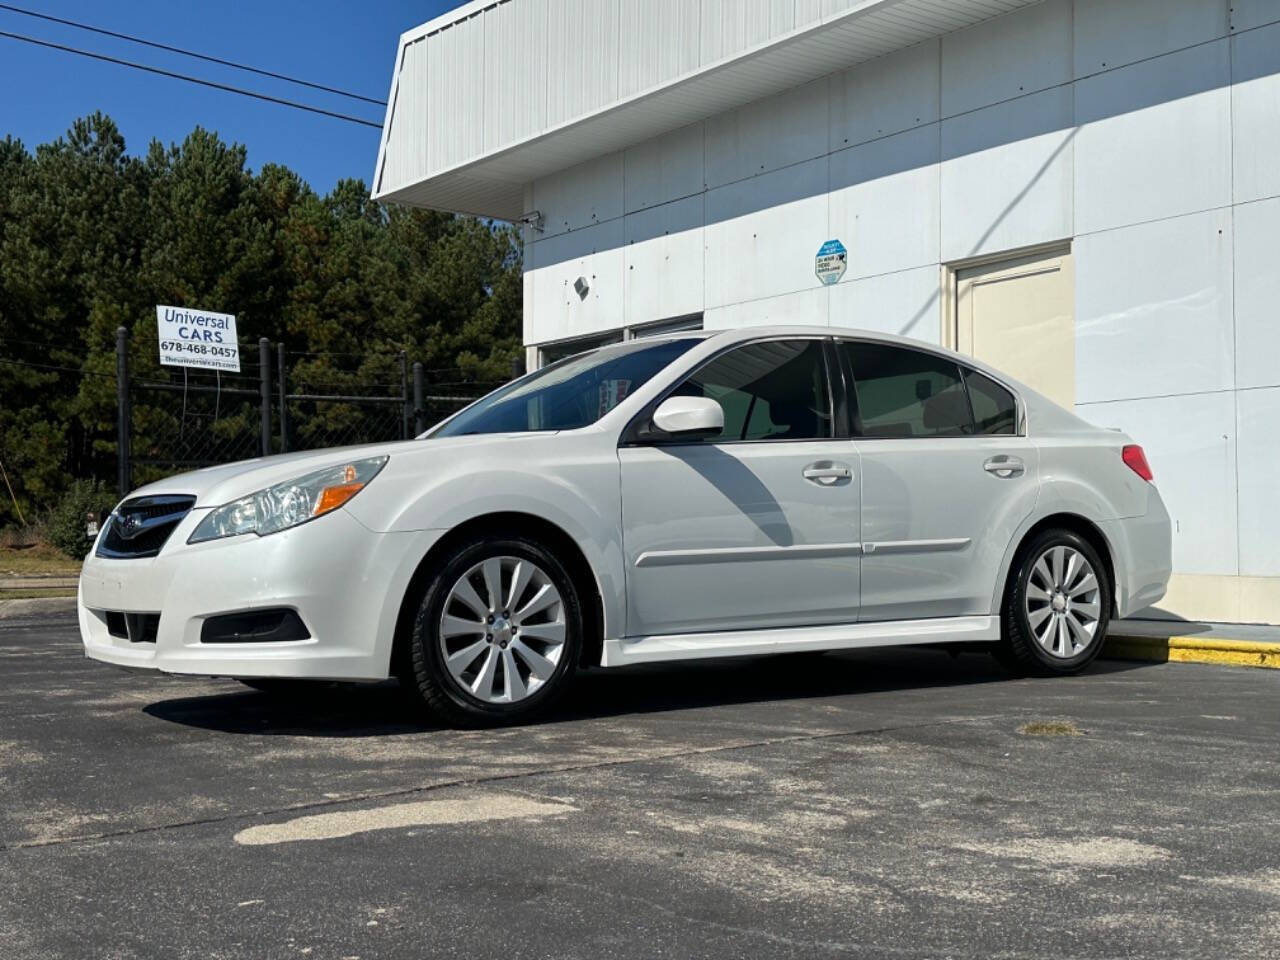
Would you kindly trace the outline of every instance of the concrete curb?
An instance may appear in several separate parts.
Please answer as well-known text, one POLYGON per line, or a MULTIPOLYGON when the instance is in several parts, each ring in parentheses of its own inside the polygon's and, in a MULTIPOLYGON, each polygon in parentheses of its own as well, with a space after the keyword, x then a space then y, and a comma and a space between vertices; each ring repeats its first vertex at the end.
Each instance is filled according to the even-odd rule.
POLYGON ((40 617, 46 615, 72 612, 76 610, 77 597, 31 598, 4 600, 0 598, 0 621, 40 617))
POLYGON ((31 590, 75 589, 78 585, 78 576, 30 576, 28 577, 8 577, 0 578, 0 599, 4 591, 31 590))
POLYGON ((1143 636, 1108 636, 1101 656, 1112 659, 1137 660, 1160 662, 1190 662, 1280 669, 1280 643, 1197 636, 1148 637, 1143 636))

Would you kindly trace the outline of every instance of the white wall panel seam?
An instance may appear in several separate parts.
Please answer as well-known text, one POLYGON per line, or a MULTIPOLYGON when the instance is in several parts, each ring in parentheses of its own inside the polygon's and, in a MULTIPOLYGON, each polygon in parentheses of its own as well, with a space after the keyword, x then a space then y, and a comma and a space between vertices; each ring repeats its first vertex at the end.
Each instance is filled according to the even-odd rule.
POLYGON ((1280 193, 1276 193, 1267 196, 1263 196, 1247 200, 1238 201, 1234 201, 1229 205, 1234 209, 1250 206, 1256 204, 1266 202, 1280 198, 1280 193))
MULTIPOLYGON (((1071 85, 1071 108, 1072 138, 1079 134, 1079 117, 1077 109, 1077 89, 1074 77, 1074 64, 1077 36, 1076 0, 1069 0, 1069 31, 1071 68, 1073 79, 1071 85)), ((1079 166, 1076 162, 1073 143, 1073 157, 1071 179, 1070 202, 1071 226, 1074 235, 1070 241, 1074 253, 1076 240, 1079 235, 1078 230, 1077 187, 1079 166)), ((1075 323, 1075 305, 1078 301, 1079 285, 1080 279, 1079 272, 1073 269, 1073 288, 1071 292, 1073 316, 1073 328, 1075 323)))
POLYGON ((1254 391, 1275 390, 1275 386, 1258 385, 1260 386, 1240 388, 1231 387, 1209 390, 1202 390, 1146 395, 1131 396, 1081 402, 1074 404, 1077 410, 1086 408, 1099 407, 1119 403, 1130 403, 1142 401, 1196 397, 1221 396, 1229 394, 1234 395, 1248 391, 1254 391))
MULTIPOLYGON (((1237 574, 1243 569, 1242 560, 1241 539, 1239 535, 1240 517, 1240 411, 1237 387, 1239 383, 1238 370, 1238 337, 1237 333, 1239 304, 1236 299, 1236 271, 1234 262, 1237 255, 1234 208, 1232 203, 1230 218, 1232 263, 1230 264, 1229 279, 1232 299, 1231 322, 1232 404, 1232 422, 1236 441, 1233 446, 1233 479, 1237 528, 1237 535, 1235 539, 1237 574)), ((1228 72, 1228 89, 1227 104, 1228 116, 1227 139, 1228 157, 1227 172, 1229 182, 1228 199, 1235 200, 1235 123, 1234 110, 1235 98, 1231 90, 1235 85, 1235 39, 1227 39, 1228 72)), ((1230 36, 1230 0, 1226 0, 1227 32, 1230 36)))
MULTIPOLYGON (((1229 35, 1223 35, 1157 53, 1120 64, 1079 74, 1074 77, 1074 83, 1154 61, 1191 50, 1222 42, 1229 35)), ((1254 27, 1230 36, 1238 36, 1264 27, 1254 27)))
MULTIPOLYGON (((938 109, 937 132, 938 147, 937 158, 939 183, 938 204, 938 242, 937 246, 939 262, 942 263, 942 238, 945 234, 944 227, 945 205, 943 201, 941 177, 943 163, 942 144, 943 64, 943 43, 940 37, 936 45, 936 61, 934 65, 937 80, 936 101, 938 109)), ((949 326, 955 322, 955 317, 946 317, 942 321, 949 326)), ((945 343, 951 335, 949 331, 941 340, 945 343)), ((954 284, 954 276, 951 280, 954 284)))
POLYGON ((701 278, 702 288, 700 300, 704 314, 707 308, 708 301, 707 268, 707 253, 708 249, 707 234, 707 217, 708 211, 707 198, 708 192, 706 166, 707 144, 707 124, 704 120, 700 125, 700 133, 702 156, 701 172, 702 186, 702 265, 701 278))
MULTIPOLYGON (((1136 220, 1096 230, 1078 232, 1073 235, 1077 238, 1082 238, 1098 236, 1135 227, 1176 221, 1215 212, 1220 213, 1231 213, 1235 208, 1246 205, 1245 203, 1226 203, 1199 208, 1165 216, 1136 220)), ((1259 201, 1249 201, 1249 203, 1258 202, 1273 198, 1259 198, 1259 201)))

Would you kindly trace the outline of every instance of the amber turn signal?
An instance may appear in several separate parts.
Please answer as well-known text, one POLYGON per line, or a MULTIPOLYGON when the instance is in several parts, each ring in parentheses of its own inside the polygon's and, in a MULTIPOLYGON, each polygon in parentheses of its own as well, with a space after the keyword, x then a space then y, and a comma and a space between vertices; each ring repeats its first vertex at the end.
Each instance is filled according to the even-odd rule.
POLYGON ((363 488, 365 482, 350 482, 327 487, 322 490, 313 511, 313 516, 319 516, 338 508, 350 499, 363 488))

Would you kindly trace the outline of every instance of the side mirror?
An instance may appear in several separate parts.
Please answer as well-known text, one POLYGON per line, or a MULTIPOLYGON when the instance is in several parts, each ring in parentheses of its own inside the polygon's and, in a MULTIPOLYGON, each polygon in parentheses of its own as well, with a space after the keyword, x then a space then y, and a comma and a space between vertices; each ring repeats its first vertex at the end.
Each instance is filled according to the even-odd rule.
POLYGON ((724 425, 724 411, 716 400, 704 397, 672 396, 663 401, 655 411, 652 418, 653 426, 663 433, 679 439, 693 439, 714 437, 722 432, 724 425))

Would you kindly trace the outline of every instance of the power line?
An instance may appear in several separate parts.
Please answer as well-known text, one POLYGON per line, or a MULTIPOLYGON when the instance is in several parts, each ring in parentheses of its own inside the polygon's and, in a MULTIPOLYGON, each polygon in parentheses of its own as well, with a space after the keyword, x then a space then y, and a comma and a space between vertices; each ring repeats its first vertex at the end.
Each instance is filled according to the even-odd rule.
POLYGON ((275 79, 385 107, 385 101, 273 72, 232 61, 110 30, 18 7, 0 2, 0 9, 91 32, 182 55, 275 79))
POLYGON ((115 64, 232 93, 374 128, 381 129, 381 124, 360 118, 280 98, 131 61, 5 31, 0 31, 0 36, 115 64))

